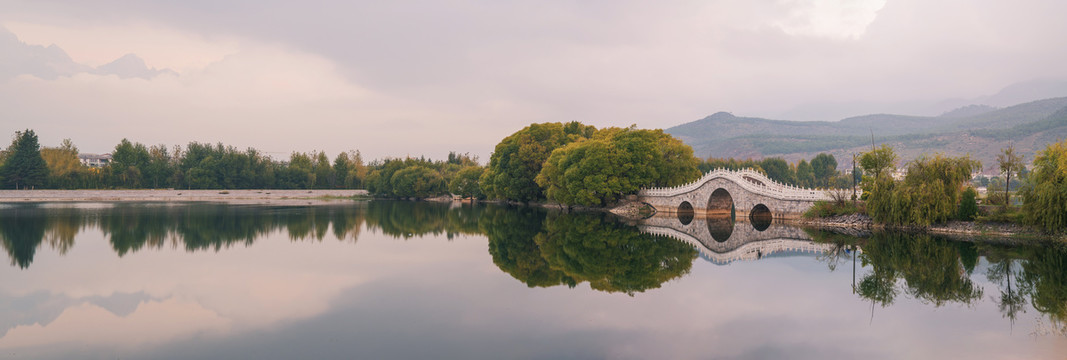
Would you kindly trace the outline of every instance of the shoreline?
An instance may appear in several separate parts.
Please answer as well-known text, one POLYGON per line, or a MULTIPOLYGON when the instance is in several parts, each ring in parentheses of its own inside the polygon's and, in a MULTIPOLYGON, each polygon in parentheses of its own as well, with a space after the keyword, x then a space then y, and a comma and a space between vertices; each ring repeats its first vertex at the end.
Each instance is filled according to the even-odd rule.
POLYGON ((267 189, 245 190, 181 190, 167 189, 165 190, 0 190, 0 203, 64 202, 137 202, 150 201, 173 202, 220 201, 242 201, 315 200, 344 199, 369 196, 367 190, 283 190, 267 189))
POLYGON ((954 221, 923 227, 897 226, 874 223, 870 218, 865 215, 852 214, 823 218, 793 220, 795 224, 822 230, 848 234, 863 233, 869 234, 873 232, 888 231, 899 231, 946 236, 965 241, 1000 239, 1013 242, 1022 241, 1039 240, 1063 241, 1067 240, 1064 235, 1056 235, 1046 234, 1027 226, 1009 223, 985 223, 973 221, 954 221))

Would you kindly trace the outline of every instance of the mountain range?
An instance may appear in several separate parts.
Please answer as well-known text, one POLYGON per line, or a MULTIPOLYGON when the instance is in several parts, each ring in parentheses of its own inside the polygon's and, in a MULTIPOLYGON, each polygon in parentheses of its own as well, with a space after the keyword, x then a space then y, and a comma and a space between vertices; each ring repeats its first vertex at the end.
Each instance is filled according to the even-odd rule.
POLYGON ((665 131, 693 147, 697 157, 744 158, 782 157, 791 162, 808 159, 821 152, 831 153, 837 159, 839 169, 851 167, 852 155, 870 150, 873 144, 890 144, 900 156, 901 164, 925 154, 931 155, 937 153, 954 156, 969 155, 982 162, 985 173, 996 173, 996 155, 1011 142, 1019 153, 1025 154, 1027 163, 1034 158, 1034 153, 1049 144, 1067 138, 1067 97, 1056 97, 999 108, 984 104, 966 105, 937 116, 918 116, 879 114, 852 117, 837 121, 791 121, 737 116, 722 111, 699 120, 669 128, 665 131))

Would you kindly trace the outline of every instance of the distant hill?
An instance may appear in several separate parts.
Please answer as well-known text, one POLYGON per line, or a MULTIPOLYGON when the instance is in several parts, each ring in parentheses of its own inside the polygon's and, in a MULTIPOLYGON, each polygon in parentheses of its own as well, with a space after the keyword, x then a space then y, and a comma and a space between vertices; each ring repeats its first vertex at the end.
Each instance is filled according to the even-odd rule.
POLYGON ((834 121, 856 114, 875 114, 880 113, 913 115, 918 116, 935 116, 976 105, 981 107, 1000 108, 1037 100, 1067 96, 1067 78, 1039 78, 1032 80, 1011 84, 990 95, 965 98, 933 99, 901 101, 861 100, 804 103, 780 113, 777 118, 805 121, 834 121))
POLYGON ((960 118, 974 116, 997 110, 996 107, 985 105, 975 105, 964 106, 944 113, 938 116, 940 117, 955 118, 960 118))
POLYGON ((817 121, 791 121, 744 117, 723 112, 664 130, 693 147, 697 157, 719 157, 756 158, 780 156, 790 161, 797 161, 802 158, 809 159, 819 152, 833 153, 842 169, 851 165, 851 154, 869 150, 873 142, 892 144, 905 162, 923 154, 941 153, 955 156, 969 154, 981 161, 986 169, 993 168, 996 154, 1010 142, 1014 142, 1018 150, 1027 155, 1026 160, 1032 160, 1033 153, 1049 143, 1067 137, 1067 96, 1030 102, 998 109, 987 106, 967 106, 933 117, 878 114, 854 117, 835 122, 817 121))

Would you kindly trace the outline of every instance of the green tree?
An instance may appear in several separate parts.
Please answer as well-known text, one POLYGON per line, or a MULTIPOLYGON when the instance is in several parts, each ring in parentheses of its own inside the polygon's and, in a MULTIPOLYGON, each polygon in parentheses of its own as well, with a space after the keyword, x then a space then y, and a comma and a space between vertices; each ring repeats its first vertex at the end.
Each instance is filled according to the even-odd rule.
POLYGON ((969 221, 974 220, 978 212, 977 201, 976 202, 977 193, 975 189, 971 187, 967 187, 962 193, 959 207, 958 218, 964 221, 969 221))
POLYGON ((474 166, 478 166, 478 161, 477 156, 473 156, 468 153, 459 154, 455 152, 449 152, 446 162, 448 164, 460 165, 461 167, 474 166))
POLYGON ((349 158, 347 153, 341 151, 335 158, 333 165, 333 175, 330 181, 332 187, 338 188, 342 188, 346 187, 345 179, 348 175, 351 161, 349 158))
POLYGON ((47 181, 51 187, 62 188, 73 188, 76 180, 80 175, 85 170, 78 157, 78 148, 68 139, 64 139, 60 146, 56 148, 45 148, 41 149, 41 155, 47 164, 49 175, 49 180, 47 181))
POLYGON ((813 169, 811 165, 805 160, 801 159, 799 163, 797 164, 796 169, 797 185, 804 187, 811 187, 815 186, 815 178, 813 169))
POLYGON ((145 185, 155 188, 166 187, 174 175, 175 163, 170 153, 165 145, 159 144, 148 149, 149 155, 149 159, 144 170, 144 175, 145 185))
POLYGON ((449 184, 449 192, 456 195, 477 199, 484 198, 484 194, 481 189, 479 184, 479 180, 485 169, 480 166, 467 166, 458 172, 453 178, 449 184))
POLYGON ((997 162, 1001 173, 1005 174, 1006 179, 1005 184, 1004 201, 1005 199, 1004 206, 1006 207, 1010 205, 1010 191, 1012 174, 1025 170, 1024 160, 1022 155, 1016 153, 1013 144, 1009 143, 1008 147, 1003 149, 1001 153, 997 155, 997 162))
POLYGON ((112 154, 112 159, 109 165, 109 171, 112 177, 113 185, 121 186, 127 188, 138 188, 142 186, 143 174, 149 163, 150 155, 147 148, 142 143, 133 143, 124 138, 120 142, 115 148, 112 154))
POLYGON ((404 197, 425 198, 444 194, 447 191, 444 179, 437 171, 425 166, 416 165, 403 168, 395 172, 391 178, 394 196, 404 197))
POLYGON ((344 175, 344 183, 347 188, 358 189, 365 188, 365 183, 368 173, 368 169, 363 160, 361 153, 358 151, 352 151, 348 157, 349 159, 349 172, 344 175))
POLYGON ((288 168, 290 171, 290 175, 296 184, 297 188, 308 189, 312 189, 317 181, 312 158, 308 154, 296 152, 291 154, 288 168))
POLYGON ((783 184, 794 185, 796 184, 796 175, 795 170, 791 168, 789 163, 784 159, 779 157, 763 159, 760 163, 760 167, 764 170, 768 178, 769 178, 783 184))
POLYGON ((544 199, 545 195, 535 180, 552 151, 566 144, 591 137, 596 127, 583 125, 577 122, 571 122, 566 124, 558 123, 533 124, 503 139, 495 148, 486 171, 480 180, 483 191, 491 198, 519 201, 532 201, 544 199))
POLYGON ((900 182, 894 181, 887 172, 882 171, 871 187, 867 201, 867 209, 869 214, 875 221, 892 224, 926 226, 931 224, 945 221, 956 216, 958 212, 957 205, 964 185, 969 183, 971 172, 982 167, 980 163, 967 156, 961 157, 945 157, 938 155, 932 157, 923 156, 909 163, 905 179, 900 182))
POLYGON ((815 186, 828 187, 832 187, 835 185, 833 180, 837 173, 837 160, 830 154, 824 153, 820 153, 813 158, 810 163, 812 169, 815 186))
POLYGON ((879 147, 875 148, 868 152, 863 153, 860 158, 860 165, 869 177, 873 180, 877 179, 881 175, 895 168, 898 157, 889 145, 884 144, 879 147))
POLYGON ((8 154, 5 161, 0 169, 0 175, 3 179, 7 188, 32 188, 44 185, 49 173, 47 164, 42 156, 37 136, 33 130, 27 129, 23 131, 17 131, 11 145, 7 150, 8 154))
POLYGON ((325 152, 321 151, 315 156, 315 161, 313 165, 313 171, 315 175, 314 188, 319 189, 324 189, 333 188, 336 183, 336 174, 325 152))
POLYGON ((1063 231, 1067 226, 1067 140, 1056 143, 1050 144, 1035 156, 1033 164, 1034 168, 1028 176, 1029 185, 1022 189, 1024 217, 1028 222, 1050 232, 1063 231))
POLYGON ((642 187, 658 187, 677 186, 696 179, 700 174, 697 168, 698 160, 692 156, 691 148, 660 130, 649 130, 609 128, 600 131, 591 139, 575 142, 553 151, 536 180, 545 190, 547 197, 562 204, 595 206, 612 204, 624 195, 634 193, 642 187))

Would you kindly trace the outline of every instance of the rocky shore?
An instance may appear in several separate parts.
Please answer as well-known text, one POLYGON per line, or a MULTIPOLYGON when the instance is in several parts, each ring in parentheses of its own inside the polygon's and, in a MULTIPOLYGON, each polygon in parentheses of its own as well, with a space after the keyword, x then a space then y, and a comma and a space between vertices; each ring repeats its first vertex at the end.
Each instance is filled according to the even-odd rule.
POLYGON ((1063 239, 1059 237, 1047 235, 1031 227, 1010 223, 994 223, 967 221, 951 221, 926 227, 897 226, 877 224, 866 215, 862 214, 851 214, 817 219, 801 219, 796 222, 802 225, 835 232, 858 236, 868 236, 871 232, 885 230, 914 232, 944 235, 952 237, 969 239, 982 237, 989 238, 1030 238, 1063 239))

